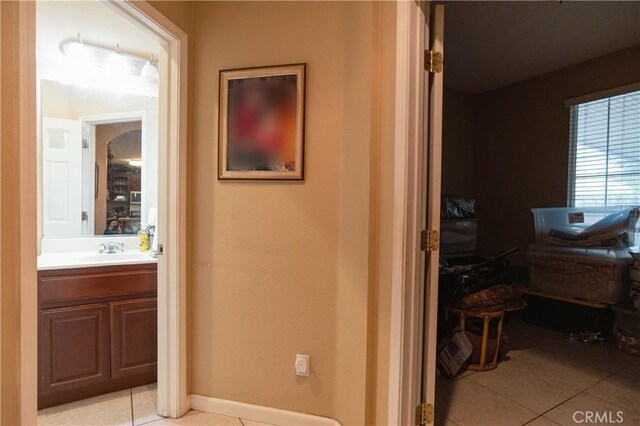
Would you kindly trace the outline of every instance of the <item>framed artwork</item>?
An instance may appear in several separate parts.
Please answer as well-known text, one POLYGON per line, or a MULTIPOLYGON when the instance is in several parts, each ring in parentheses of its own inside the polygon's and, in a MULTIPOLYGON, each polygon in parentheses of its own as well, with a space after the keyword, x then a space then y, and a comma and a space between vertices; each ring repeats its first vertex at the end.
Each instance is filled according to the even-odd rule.
POLYGON ((304 180, 304 156, 305 84, 306 64, 285 65, 220 71, 219 128, 219 179, 228 180, 304 180))

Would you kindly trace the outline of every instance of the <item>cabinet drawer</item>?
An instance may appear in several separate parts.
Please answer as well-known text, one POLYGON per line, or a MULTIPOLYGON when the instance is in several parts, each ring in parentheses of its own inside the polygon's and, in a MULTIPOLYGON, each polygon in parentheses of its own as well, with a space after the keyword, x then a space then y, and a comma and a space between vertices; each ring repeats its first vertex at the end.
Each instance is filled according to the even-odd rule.
POLYGON ((112 266, 91 268, 81 268, 62 270, 40 271, 38 281, 39 288, 38 295, 40 308, 45 309, 86 304, 124 299, 147 297, 154 297, 157 293, 157 264, 144 264, 140 265, 112 266))

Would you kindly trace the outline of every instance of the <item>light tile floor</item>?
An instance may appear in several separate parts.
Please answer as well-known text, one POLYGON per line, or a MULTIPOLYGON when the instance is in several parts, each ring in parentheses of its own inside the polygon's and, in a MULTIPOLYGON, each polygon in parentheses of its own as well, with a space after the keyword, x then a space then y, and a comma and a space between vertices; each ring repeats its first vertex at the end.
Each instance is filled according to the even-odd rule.
POLYGON ((116 392, 41 410, 38 414, 38 425, 67 426, 90 426, 108 425, 125 426, 190 425, 239 426, 272 426, 267 424, 239 418, 201 412, 192 410, 180 419, 167 419, 156 415, 156 384, 116 392))
MULTIPOLYGON (((575 411, 589 411, 609 414, 609 424, 615 423, 617 412, 622 411, 623 425, 640 425, 640 358, 620 352, 611 344, 603 346, 568 341, 559 333, 537 327, 518 321, 513 321, 507 325, 511 349, 508 359, 491 372, 466 372, 451 381, 438 377, 436 396, 436 424, 450 426, 535 426, 578 425, 572 418, 575 411)), ((129 426, 150 425, 174 425, 265 426, 265 424, 245 419, 192 411, 179 419, 165 419, 156 415, 156 386, 149 385, 96 397, 39 411, 38 425, 125 425, 129 426)), ((579 424, 599 424, 584 421, 579 424)))
POLYGON ((497 369, 487 372, 466 372, 451 381, 438 376, 436 395, 436 424, 451 426, 480 426, 525 425, 532 426, 598 424, 640 425, 640 359, 617 350, 611 341, 604 346, 567 341, 560 333, 537 327, 514 319, 506 327, 509 338, 511 350, 506 361, 500 363, 497 369), (600 422, 589 422, 578 412, 575 422, 573 416, 576 411, 605 413, 608 417, 600 422), (616 422, 618 410, 622 416, 622 422, 616 422))

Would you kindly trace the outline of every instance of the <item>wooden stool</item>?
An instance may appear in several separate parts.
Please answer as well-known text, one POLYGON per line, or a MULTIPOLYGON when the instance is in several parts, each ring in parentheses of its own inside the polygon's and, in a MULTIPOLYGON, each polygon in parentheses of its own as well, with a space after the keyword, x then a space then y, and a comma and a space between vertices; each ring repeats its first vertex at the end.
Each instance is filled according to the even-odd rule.
POLYGON ((450 307, 446 307, 446 312, 458 315, 461 331, 465 333, 466 318, 469 317, 479 318, 483 320, 483 328, 480 352, 479 364, 466 364, 464 368, 474 371, 488 371, 496 368, 498 364, 498 357, 501 340, 503 322, 505 310, 497 311, 467 310, 450 307), (487 364, 487 355, 489 336, 489 331, 490 321, 496 317, 498 320, 495 353, 491 362, 487 364))

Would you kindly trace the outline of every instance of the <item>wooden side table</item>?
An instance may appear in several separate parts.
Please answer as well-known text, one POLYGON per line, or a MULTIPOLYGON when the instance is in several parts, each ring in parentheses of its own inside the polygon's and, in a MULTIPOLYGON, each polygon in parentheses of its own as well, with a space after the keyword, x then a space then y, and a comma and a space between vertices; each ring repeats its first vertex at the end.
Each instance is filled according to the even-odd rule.
MULTIPOLYGON (((473 364, 469 363, 465 365, 466 369, 474 371, 488 371, 496 368, 498 364, 498 357, 500 346, 505 310, 492 311, 470 310, 460 309, 448 306, 445 308, 447 314, 451 313, 457 315, 459 320, 459 325, 462 332, 465 332, 467 317, 479 318, 483 320, 483 327, 479 360, 479 364, 473 364), (496 342, 495 352, 492 361, 487 364, 487 352, 489 344, 489 335, 490 323, 493 318, 498 318, 496 342)), ((476 348, 474 346, 474 353, 476 348)))

